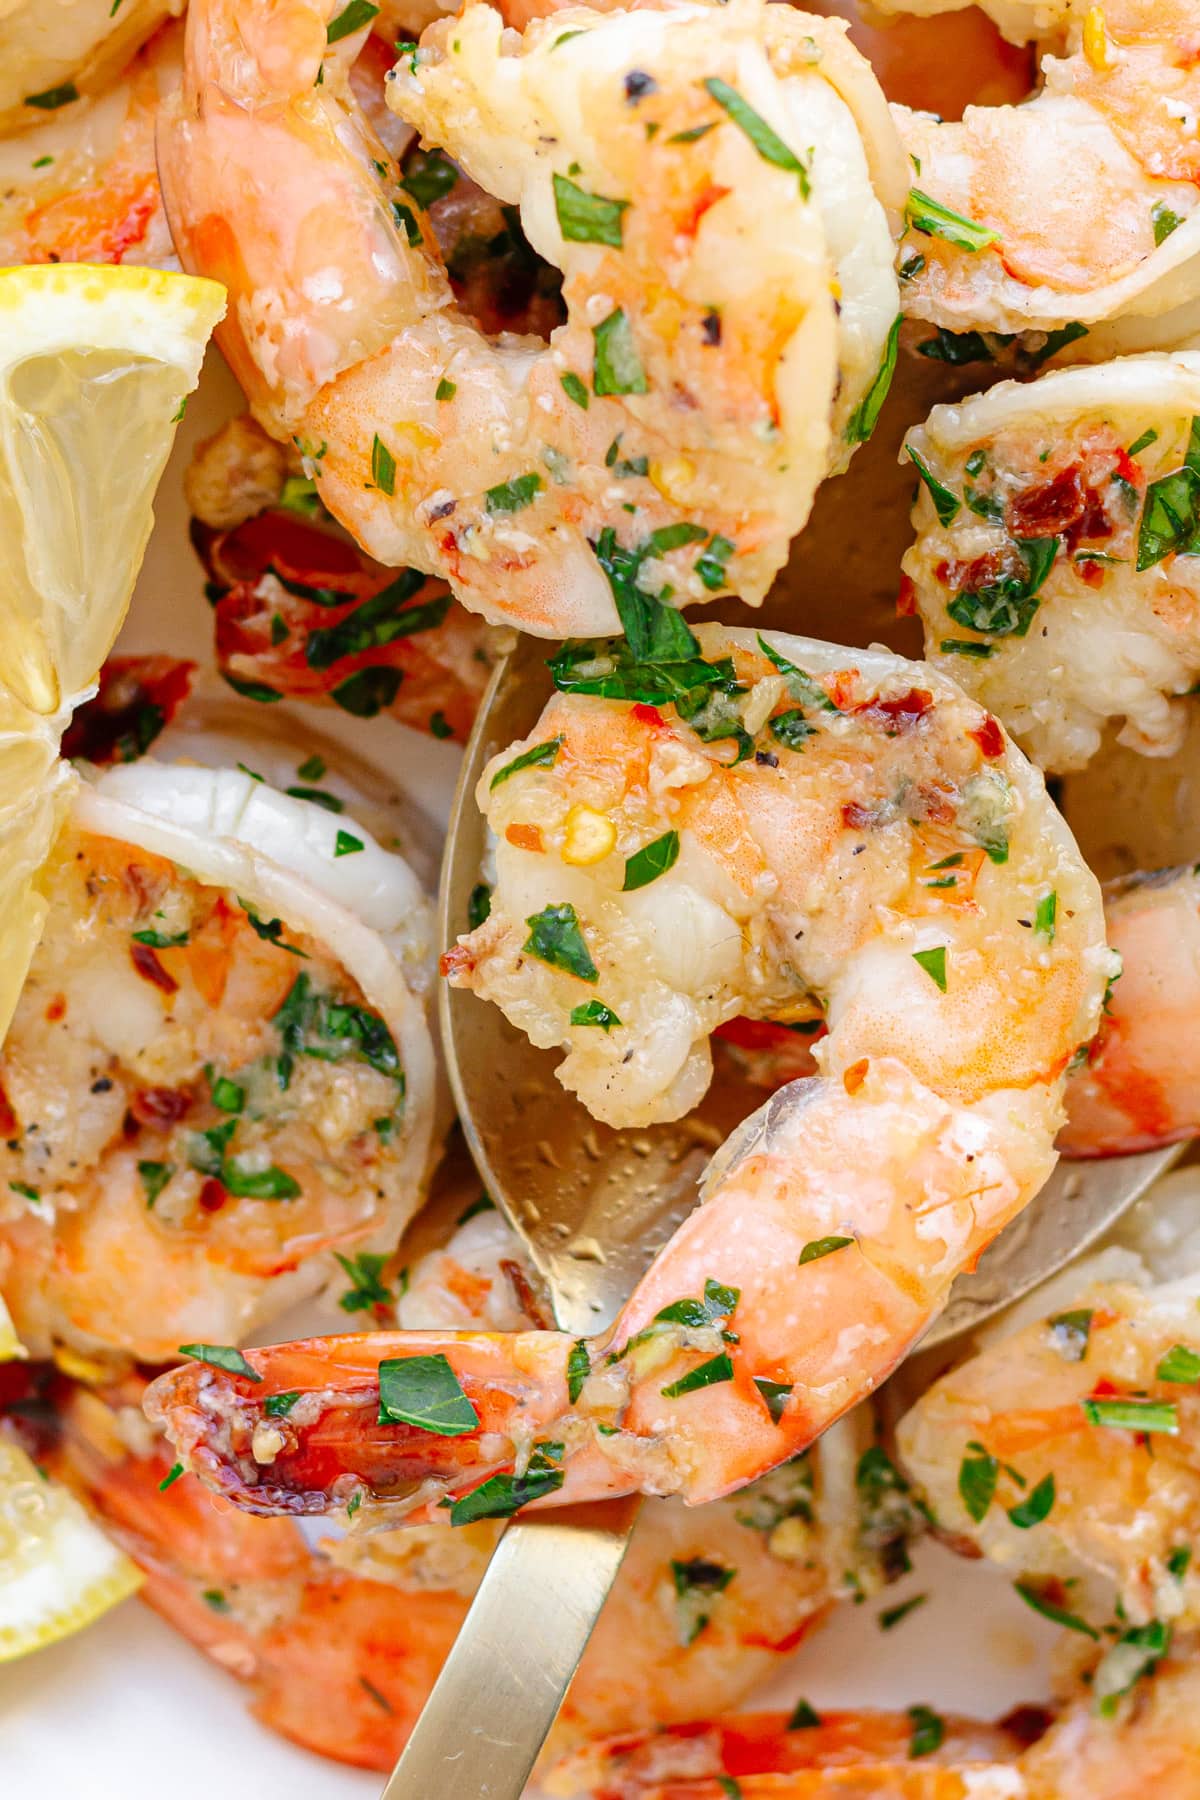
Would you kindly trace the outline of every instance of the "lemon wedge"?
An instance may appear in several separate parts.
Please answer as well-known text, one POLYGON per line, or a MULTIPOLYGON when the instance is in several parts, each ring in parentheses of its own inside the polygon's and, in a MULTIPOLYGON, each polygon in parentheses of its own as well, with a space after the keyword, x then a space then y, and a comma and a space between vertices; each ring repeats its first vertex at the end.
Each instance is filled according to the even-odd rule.
POLYGON ((135 1565, 103 1535, 74 1497, 63 1488, 43 1478, 30 1458, 14 1444, 0 1442, 0 1663, 48 1645, 86 1625, 137 1589, 143 1579, 135 1565))
POLYGON ((44 907, 35 885, 69 801, 74 779, 58 760, 58 746, 72 708, 91 687, 123 621, 153 522, 152 502, 187 395, 195 386, 208 337, 224 310, 224 289, 212 281, 140 268, 61 264, 0 270, 0 1040, 5 1033, 42 925, 44 907))
POLYGON ((27 1359, 28 1353, 17 1334, 11 1316, 2 1296, 0 1296, 0 1363, 27 1359))

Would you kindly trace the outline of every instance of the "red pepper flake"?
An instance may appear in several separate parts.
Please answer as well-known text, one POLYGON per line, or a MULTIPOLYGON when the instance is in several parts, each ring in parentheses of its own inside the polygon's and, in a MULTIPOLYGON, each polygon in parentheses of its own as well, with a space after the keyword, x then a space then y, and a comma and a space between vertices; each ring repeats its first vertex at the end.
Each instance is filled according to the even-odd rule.
POLYGON ((1094 561, 1086 559, 1075 563, 1075 573, 1082 582, 1092 588, 1097 589, 1103 585, 1106 572, 1105 565, 1094 561))
POLYGON ((203 1183, 199 1195, 199 1204, 206 1212, 214 1213, 222 1209, 228 1197, 225 1189, 219 1180, 214 1177, 207 1177, 203 1183))
POLYGON ((162 964, 156 951, 151 946, 134 942, 130 948, 131 959, 137 973, 168 994, 174 994, 178 989, 178 983, 162 964))
POLYGON ((690 205, 677 217, 677 231, 682 236, 693 236, 698 229, 700 222, 707 212, 731 192, 729 187, 707 182, 703 189, 693 195, 690 205))
POLYGON ((1002 730, 997 720, 992 715, 987 714, 982 724, 970 730, 968 734, 978 745, 984 757, 993 760, 1000 758, 1004 751, 1004 739, 1002 730))
POLYGON ((44 1018, 51 1023, 57 1023, 65 1017, 67 1009, 66 995, 58 994, 46 1005, 44 1018))
POLYGON ((1071 465, 1061 471, 1049 481, 1031 486, 1015 496, 1009 503, 1006 518, 1007 529, 1013 536, 1030 539, 1060 535, 1081 518, 1087 503, 1079 465, 1071 465))
POLYGON ((439 973, 444 979, 463 981, 473 973, 476 967, 476 957, 467 945, 456 943, 439 957, 439 973))
POLYGON ((914 688, 901 695, 888 699, 875 698, 854 708, 855 713, 871 723, 881 725, 887 736, 907 735, 914 729, 919 721, 934 706, 931 692, 914 688))
POLYGON ((192 1094, 187 1088, 151 1087, 137 1090, 131 1099, 129 1111, 138 1124, 165 1130, 186 1117, 192 1103, 192 1094))
POLYGON ((869 1058, 860 1058, 846 1068, 843 1077, 843 1084, 847 1094, 853 1096, 861 1089, 869 1073, 869 1058))
MULTIPOLYGON (((1072 551, 1080 541, 1111 538, 1114 527, 1103 498, 1097 490, 1084 480, 1079 465, 1071 465, 1048 482, 1027 489, 1012 500, 1006 513, 1006 527, 1015 538, 1033 539, 1063 535, 1072 551)), ((1120 449, 1115 473, 1135 488, 1138 484, 1138 469, 1120 449)))
POLYGON ((661 728, 665 722, 656 707, 643 703, 635 703, 631 709, 631 715, 640 722, 655 728, 661 728))
POLYGON ((902 574, 900 580, 896 603, 896 614, 901 617, 914 616, 917 611, 915 582, 906 574, 902 574))
POLYGON ((5 1091, 0 1084, 0 1137, 6 1140, 16 1137, 19 1133, 19 1122, 5 1091))
POLYGON ((864 806, 857 802, 850 802, 843 805, 841 810, 843 822, 846 826, 852 829, 865 829, 873 823, 875 815, 871 809, 864 806))
POLYGON ((500 1267, 511 1287, 518 1306, 534 1326, 539 1329, 553 1329, 553 1322, 546 1314, 521 1264, 513 1259, 501 1259, 500 1267))

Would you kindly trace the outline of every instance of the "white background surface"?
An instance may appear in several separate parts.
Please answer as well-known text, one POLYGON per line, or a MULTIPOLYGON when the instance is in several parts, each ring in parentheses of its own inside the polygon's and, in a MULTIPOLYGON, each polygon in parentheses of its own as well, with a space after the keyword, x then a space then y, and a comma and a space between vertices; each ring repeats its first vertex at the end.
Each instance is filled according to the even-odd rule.
MULTIPOLYGON (((17 1800, 69 1795, 75 1800, 210 1800, 214 1793, 259 1794, 266 1800, 362 1800, 379 1793, 383 1778, 341 1768, 289 1745, 257 1725, 245 1711, 245 1693, 134 1599, 86 1632, 16 1664, 0 1667, 0 1797, 17 1800)), ((859 1705, 902 1706, 917 1702, 988 1717, 1045 1696, 1047 1651, 1059 1634, 1031 1613, 994 1569, 952 1557, 936 1545, 925 1545, 909 1578, 866 1606, 843 1609, 805 1643, 763 1699, 790 1707, 801 1694, 819 1709, 859 1705), (931 1598, 890 1633, 880 1632, 876 1615, 910 1594, 923 1592, 931 1598)), ((239 406, 236 391, 223 369, 212 368, 190 406, 160 492, 159 520, 121 647, 211 658, 211 614, 202 596, 200 571, 187 541, 180 480, 192 443, 239 406)), ((325 733, 341 737, 384 765, 433 819, 445 817, 459 752, 383 719, 363 724, 331 709, 308 713, 325 733)))

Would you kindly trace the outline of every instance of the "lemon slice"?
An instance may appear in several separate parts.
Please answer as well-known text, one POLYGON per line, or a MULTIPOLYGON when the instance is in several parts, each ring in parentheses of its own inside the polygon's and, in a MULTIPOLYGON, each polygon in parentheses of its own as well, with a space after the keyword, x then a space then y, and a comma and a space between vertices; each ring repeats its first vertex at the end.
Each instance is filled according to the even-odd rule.
POLYGON ((28 1353, 18 1337, 10 1314, 2 1296, 0 1296, 0 1363, 27 1359, 28 1353))
POLYGON ((0 271, 0 670, 12 696, 39 715, 55 715, 93 681, 122 621, 152 525, 152 498, 170 450, 183 401, 197 380, 205 345, 224 308, 224 290, 213 282, 140 268, 59 264, 0 271))
POLYGON ((35 885, 71 796, 72 776, 58 761, 58 746, 71 710, 93 682, 123 620, 153 522, 152 502, 187 394, 195 386, 207 340, 224 309, 224 290, 214 282, 139 268, 55 265, 0 270, 0 1040, 6 1030, 43 922, 44 905, 35 885))
POLYGON ((29 1457, 15 1445, 0 1442, 0 1661, 11 1660, 48 1645, 86 1625, 137 1589, 143 1579, 137 1567, 101 1533, 75 1498, 64 1489, 42 1477, 29 1457))

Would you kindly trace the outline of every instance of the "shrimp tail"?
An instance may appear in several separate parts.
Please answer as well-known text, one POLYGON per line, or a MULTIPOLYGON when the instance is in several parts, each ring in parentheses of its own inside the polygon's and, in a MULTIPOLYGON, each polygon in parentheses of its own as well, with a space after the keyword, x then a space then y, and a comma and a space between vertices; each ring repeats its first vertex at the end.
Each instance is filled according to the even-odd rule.
POLYGON ((631 1491, 679 1494, 692 1504, 718 1498, 797 1453, 888 1375, 945 1301, 955 1272, 972 1262, 1051 1169, 1054 1158, 1037 1131, 1016 1144, 992 1121, 933 1096, 893 1059, 877 1058, 836 1080, 804 1080, 770 1097, 714 1163, 699 1206, 657 1259, 606 1337, 574 1341, 563 1333, 410 1332, 341 1337, 247 1351, 242 1374, 199 1363, 159 1377, 147 1394, 147 1415, 170 1434, 186 1464, 208 1484, 249 1511, 318 1514, 363 1499, 380 1504, 389 1521, 452 1523, 631 1491), (881 1166, 865 1193, 836 1172, 865 1168, 880 1137, 907 1150, 895 1171, 881 1166), (278 1396, 299 1394, 280 1417, 278 1396), (811 1324, 796 1333, 797 1307, 811 1324))

